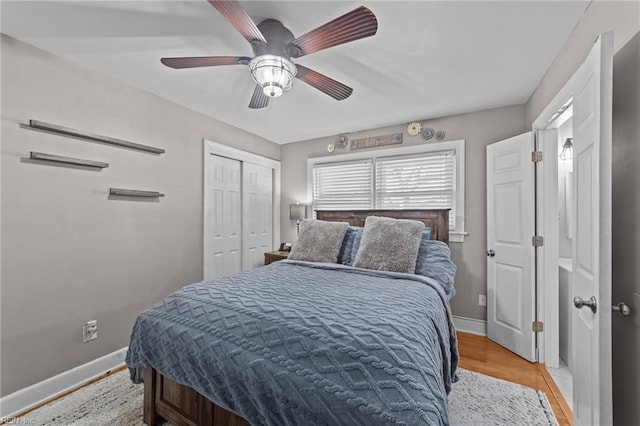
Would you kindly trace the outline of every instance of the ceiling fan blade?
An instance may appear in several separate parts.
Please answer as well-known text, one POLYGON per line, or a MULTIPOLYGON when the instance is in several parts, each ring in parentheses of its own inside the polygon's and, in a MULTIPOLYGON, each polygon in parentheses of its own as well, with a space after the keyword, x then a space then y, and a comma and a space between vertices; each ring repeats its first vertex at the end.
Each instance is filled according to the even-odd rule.
POLYGON ((249 108, 254 109, 258 109, 267 107, 269 102, 269 97, 265 95, 261 86, 256 85, 251 99, 249 104, 249 108))
POLYGON ((186 57, 162 58, 161 61, 166 66, 177 69, 203 67, 227 65, 244 65, 248 64, 251 58, 247 57, 223 56, 206 56, 204 57, 186 57))
POLYGON ((297 72, 296 78, 297 78, 339 101, 347 98, 352 94, 353 89, 343 84, 320 73, 298 64, 296 64, 297 72))
POLYGON ((267 43, 266 39, 253 21, 239 3, 235 0, 208 0, 210 4, 232 24, 250 43, 255 40, 261 41, 263 43, 267 43))
POLYGON ((324 49, 342 44, 375 35, 378 27, 377 19, 371 10, 363 6, 361 6, 303 35, 292 41, 289 45, 293 47, 291 56, 295 57, 299 57, 320 51, 324 49), (296 51, 295 47, 299 48, 299 52, 296 51))

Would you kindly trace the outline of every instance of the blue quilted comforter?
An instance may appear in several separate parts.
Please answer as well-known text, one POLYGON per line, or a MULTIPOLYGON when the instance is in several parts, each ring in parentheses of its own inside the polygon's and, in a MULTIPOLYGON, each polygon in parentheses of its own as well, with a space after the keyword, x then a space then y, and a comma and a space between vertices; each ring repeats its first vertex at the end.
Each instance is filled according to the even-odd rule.
POLYGON ((141 368, 150 366, 169 378, 193 388, 217 404, 244 417, 253 425, 387 425, 448 424, 447 399, 458 360, 455 333, 449 317, 446 296, 439 284, 429 277, 365 270, 347 266, 283 261, 247 272, 187 286, 140 315, 135 322, 126 359, 135 382, 141 382, 141 368))

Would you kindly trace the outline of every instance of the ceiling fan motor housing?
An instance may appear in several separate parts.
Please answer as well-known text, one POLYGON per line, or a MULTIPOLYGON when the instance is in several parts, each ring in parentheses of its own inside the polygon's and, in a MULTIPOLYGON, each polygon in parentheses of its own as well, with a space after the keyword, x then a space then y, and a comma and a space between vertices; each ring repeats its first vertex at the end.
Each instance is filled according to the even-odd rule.
POLYGON ((288 60, 291 56, 296 57, 300 55, 300 49, 296 46, 290 44, 295 38, 292 32, 279 21, 274 19, 267 19, 258 24, 258 28, 262 33, 267 41, 267 45, 258 39, 251 42, 255 56, 270 54, 284 57, 288 60))

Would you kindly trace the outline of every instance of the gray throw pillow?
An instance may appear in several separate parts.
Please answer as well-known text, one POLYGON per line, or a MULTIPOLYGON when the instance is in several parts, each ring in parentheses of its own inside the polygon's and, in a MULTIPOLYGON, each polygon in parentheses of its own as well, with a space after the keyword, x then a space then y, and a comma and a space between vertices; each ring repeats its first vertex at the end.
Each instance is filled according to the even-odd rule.
POLYGON ((456 292, 454 285, 454 280, 457 267, 450 259, 450 250, 448 245, 440 241, 428 240, 423 236, 418 253, 415 270, 415 274, 429 277, 437 281, 443 288, 449 300, 455 296, 456 292))
POLYGON ((334 222, 315 220, 305 220, 301 223, 300 234, 288 257, 291 260, 298 260, 314 262, 333 263, 337 262, 343 239, 349 225, 347 222, 334 222))
POLYGON ((369 216, 366 220, 360 243, 353 266, 362 268, 407 273, 414 273, 417 256, 424 227, 424 223, 418 221, 369 216))

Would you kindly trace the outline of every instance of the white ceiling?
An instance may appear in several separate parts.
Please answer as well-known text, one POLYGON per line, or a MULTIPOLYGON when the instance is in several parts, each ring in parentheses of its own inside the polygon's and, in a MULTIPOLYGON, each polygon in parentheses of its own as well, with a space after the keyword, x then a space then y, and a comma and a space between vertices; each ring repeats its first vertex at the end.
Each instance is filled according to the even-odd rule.
POLYGON ((247 66, 234 66, 176 70, 163 66, 158 59, 169 56, 237 55, 252 56, 250 44, 205 0, 185 1, 97 1, 67 2, 1 1, 2 32, 94 70, 211 116, 277 143, 285 143, 526 102, 586 9, 588 1, 493 2, 423 1, 240 1, 256 23, 266 18, 277 18, 298 36, 361 5, 369 7, 378 18, 379 28, 375 36, 306 56, 295 61, 353 87, 354 94, 340 103, 300 81, 282 97, 272 100, 266 109, 252 110, 247 107, 254 87, 247 66))

